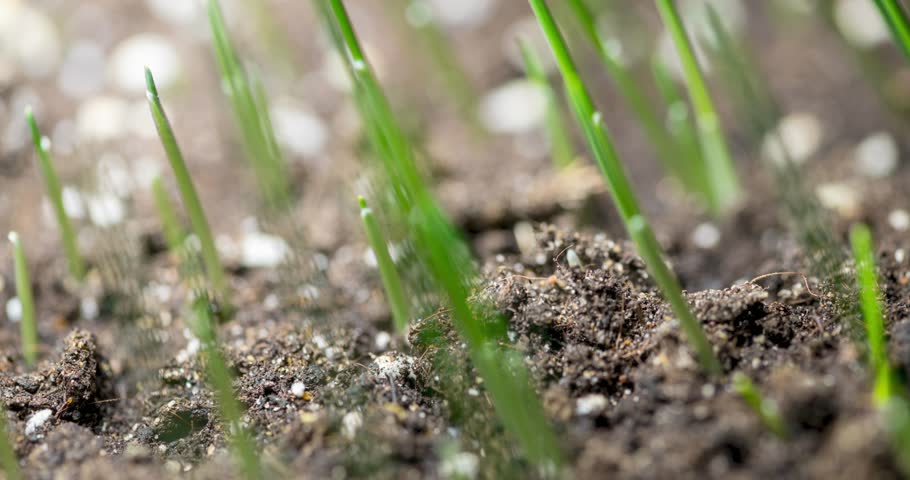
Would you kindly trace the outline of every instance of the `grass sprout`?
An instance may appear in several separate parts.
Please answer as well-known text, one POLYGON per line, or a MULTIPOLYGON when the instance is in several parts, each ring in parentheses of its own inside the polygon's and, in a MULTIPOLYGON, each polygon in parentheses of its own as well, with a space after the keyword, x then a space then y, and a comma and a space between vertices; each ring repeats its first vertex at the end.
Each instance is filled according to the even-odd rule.
POLYGON ((880 294, 877 279, 871 233, 866 225, 858 224, 852 227, 850 233, 850 240, 856 265, 857 277, 862 315, 864 320, 868 349, 869 365, 875 379, 874 388, 874 398, 878 406, 884 405, 896 392, 893 373, 888 362, 883 309, 879 300, 880 294))
POLYGON ((6 480, 20 480, 22 475, 17 456, 7 433, 6 408, 0 403, 0 466, 2 466, 6 480))
POLYGON ((722 368, 700 324, 691 311, 684 297, 677 278, 664 261, 661 247, 647 221, 640 211, 634 192, 621 165, 600 113, 596 110, 589 94, 577 70, 564 39, 549 8, 544 0, 529 0, 531 5, 555 55, 563 77, 568 97, 597 163, 609 186, 615 204, 638 251, 681 324, 684 331, 704 370, 710 374, 719 374, 722 368))
POLYGON ((390 254, 385 240, 378 223, 372 211, 363 197, 359 197, 359 201, 361 217, 367 238, 375 257, 390 307, 396 329, 400 332, 406 332, 410 317, 408 301, 405 296, 401 281, 394 262, 390 254))
POLYGON ((16 291, 21 307, 20 332, 23 357, 28 365, 32 366, 36 363, 38 354, 38 334, 34 298, 24 250, 18 233, 10 232, 8 236, 13 248, 16 291))
POLYGON ((713 212, 720 213, 732 206, 737 200, 740 194, 740 189, 735 167, 711 96, 694 50, 680 15, 673 0, 656 0, 659 11, 676 47, 681 60, 691 102, 695 112, 695 122, 697 127, 709 190, 708 205, 713 212))
POLYGON ((194 333, 200 340, 205 361, 207 380, 213 391, 224 423, 223 429, 235 454, 245 478, 252 480, 262 478, 262 471, 258 453, 253 439, 247 429, 242 426, 243 409, 241 403, 236 399, 232 384, 233 377, 224 355, 218 346, 212 304, 204 292, 198 294, 193 306, 194 320, 192 324, 194 333))
POLYGON ((516 437, 526 456, 532 463, 548 471, 556 469, 562 462, 561 452, 522 362, 509 361, 509 354, 500 347, 501 336, 494 336, 491 325, 502 326, 500 317, 479 318, 468 299, 475 276, 469 252, 461 237, 438 205, 417 168, 412 147, 398 124, 383 90, 365 56, 342 0, 315 0, 348 66, 354 88, 353 96, 360 110, 368 136, 387 176, 397 211, 383 212, 388 216, 407 225, 414 245, 428 276, 438 288, 440 297, 447 300, 449 315, 456 329, 465 341, 472 363, 482 377, 496 411, 504 426, 516 437))
POLYGON ((888 26, 896 43, 897 43, 904 55, 910 58, 910 20, 905 9, 900 0, 875 0, 875 3, 888 26))
POLYGON ((788 431, 775 401, 761 397, 761 393, 748 376, 740 372, 736 372, 732 378, 732 385, 733 389, 760 418, 768 430, 781 439, 786 439, 788 436, 788 431))
POLYGON ((179 220, 174 206, 160 176, 158 176, 153 179, 151 186, 155 207, 162 225, 165 238, 169 249, 173 254, 180 250, 185 238, 185 234, 179 220))
POLYGON ((279 208, 287 206, 291 200, 290 186, 288 180, 287 167, 274 132, 269 112, 268 101, 260 79, 244 68, 234 48, 225 24, 218 0, 208 0, 208 16, 216 59, 221 74, 222 88, 230 103, 235 121, 240 131, 245 150, 258 184, 261 194, 269 206, 279 208))
POLYGON ((704 198, 708 197, 707 175, 703 172, 704 167, 698 135, 693 126, 691 108, 681 93, 675 81, 664 63, 655 56, 651 63, 652 74, 656 86, 666 106, 664 121, 668 132, 673 138, 678 149, 683 152, 683 158, 690 159, 686 164, 692 168, 685 168, 678 176, 679 180, 691 191, 698 193, 704 198))
POLYGON ((228 288, 226 277, 215 246, 214 238, 191 177, 174 133, 161 103, 152 73, 146 66, 145 73, 147 88, 147 97, 151 112, 159 135, 175 177, 180 195, 189 217, 192 228, 200 244, 200 249, 207 275, 213 289, 226 299, 228 288))
POLYGON ((50 140, 42 135, 36 122, 31 107, 26 107, 25 113, 26 120, 29 125, 34 145, 39 159, 39 163, 49 199, 59 227, 63 248, 70 274, 78 280, 82 280, 85 274, 85 266, 78 249, 76 236, 72 225, 64 207, 61 185, 50 156, 50 140))
POLYGON ((570 134, 565 122, 563 114, 558 97, 548 79, 541 59, 537 53, 525 39, 519 39, 519 45, 528 79, 540 88, 545 93, 547 100, 547 108, 545 118, 545 125, 548 136, 554 164, 557 168, 564 168, 574 164, 575 155, 570 134))

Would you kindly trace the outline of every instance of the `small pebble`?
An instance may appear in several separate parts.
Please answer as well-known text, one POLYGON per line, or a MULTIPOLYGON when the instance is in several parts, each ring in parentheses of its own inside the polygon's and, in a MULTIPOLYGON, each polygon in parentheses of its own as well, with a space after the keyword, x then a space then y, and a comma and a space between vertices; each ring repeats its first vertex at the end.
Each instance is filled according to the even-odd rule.
POLYGON ((585 416, 593 414, 597 414, 603 411, 607 407, 608 403, 606 397, 600 394, 590 394, 579 398, 576 402, 575 414, 579 416, 585 416))
POLYGON ((76 134, 79 142, 86 143, 101 143, 119 139, 126 131, 126 122, 128 107, 128 103, 118 97, 106 96, 96 96, 81 103, 76 114, 76 134))
POLYGON ((858 144, 854 152, 854 157, 857 173, 873 178, 883 178, 892 174, 898 165, 899 152, 897 142, 888 132, 880 132, 867 137, 858 144))
POLYGON ((111 56, 108 73, 115 84, 125 92, 134 93, 145 93, 146 87, 143 71, 146 65, 150 68, 155 77, 156 84, 159 90, 164 90, 176 82, 180 74, 181 69, 179 57, 176 49, 166 37, 153 33, 140 33, 126 39, 116 46, 111 56))
POLYGON ((351 440, 355 437, 357 432, 362 425, 363 421, 361 414, 358 412, 350 411, 343 416, 342 421, 342 435, 349 440, 351 440))
POLYGON ((887 219, 890 226, 896 231, 902 232, 910 229, 910 213, 903 209, 896 209, 889 212, 887 219))
POLYGON ((18 297, 14 297, 9 299, 6 303, 5 309, 7 317, 10 322, 17 323, 21 320, 22 312, 22 306, 21 302, 18 297))
POLYGON ((816 194, 821 204, 825 207, 835 211, 842 218, 850 219, 854 218, 858 215, 860 200, 856 191, 848 185, 841 183, 826 183, 816 186, 816 194))
POLYGON ((291 392, 295 397, 302 398, 305 392, 305 384, 299 381, 292 384, 291 388, 291 392))
POLYGON ((503 134, 514 134, 528 132, 540 126, 543 122, 547 107, 547 100, 545 92, 537 85, 527 80, 513 80, 492 90, 482 99, 480 107, 480 118, 491 132, 503 134))
POLYGON ((864 48, 869 48, 886 43, 890 41, 890 35, 887 25, 873 3, 866 0, 838 0, 834 6, 834 17, 835 23, 848 42, 855 47, 864 48))
POLYGON ((439 467, 439 473, 444 478, 453 478, 470 480, 477 477, 479 469, 479 459, 475 454, 468 452, 459 452, 444 457, 439 467))
POLYGON ((25 436, 31 436, 51 418, 53 411, 49 409, 45 409, 35 412, 27 421, 25 431, 25 436))
POLYGON ((441 24, 445 26, 460 27, 471 27, 479 25, 489 18, 493 11, 496 2, 493 0, 460 0, 456 1, 448 0, 427 0, 434 18, 441 24))
POLYGON ((698 225, 692 233, 692 240, 694 245, 698 248, 705 250, 709 250, 714 248, 719 244, 721 237, 721 232, 716 226, 711 223, 706 222, 698 225))
POLYGON ((321 118, 304 107, 296 104, 295 100, 284 98, 274 103, 270 109, 275 132, 278 140, 285 148, 297 155, 305 157, 313 157, 322 153, 328 140, 328 131, 321 118))
POLYGON ((807 113, 795 113, 786 116, 780 121, 775 130, 768 133, 762 143, 763 156, 776 165, 784 165, 788 159, 798 165, 803 164, 817 152, 823 138, 823 130, 821 122, 815 115, 807 113))
POLYGON ((376 334, 374 341, 375 346, 377 350, 383 351, 387 349, 390 343, 392 338, 390 334, 383 331, 381 331, 376 334))
POLYGON ((280 264, 286 257, 289 251, 287 243, 280 237, 259 232, 248 232, 244 234, 241 246, 242 254, 242 264, 247 267, 252 268, 265 268, 274 267, 280 264))

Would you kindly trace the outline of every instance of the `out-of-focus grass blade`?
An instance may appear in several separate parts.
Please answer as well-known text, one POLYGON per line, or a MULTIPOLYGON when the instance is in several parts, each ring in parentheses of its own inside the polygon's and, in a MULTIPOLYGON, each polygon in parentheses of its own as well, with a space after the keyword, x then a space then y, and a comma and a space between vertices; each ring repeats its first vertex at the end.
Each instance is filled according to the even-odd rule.
POLYGON ((541 59, 525 39, 519 39, 519 47, 523 58, 528 79, 541 88, 547 97, 547 109, 545 122, 554 163, 557 168, 564 168, 571 165, 574 161, 575 157, 571 139, 568 129, 565 123, 563 114, 558 97, 548 79, 541 59))
POLYGON ((899 0, 875 0, 875 3, 889 27, 896 42, 906 57, 910 58, 910 23, 906 10, 899 0))
POLYGON ((21 307, 20 330, 20 340, 23 356, 27 365, 32 366, 37 362, 38 350, 38 333, 34 297, 25 254, 19 235, 15 232, 10 232, 8 236, 13 248, 14 267, 15 273, 16 293, 21 307))
POLYGON ((394 262, 389 252, 387 244, 372 210, 368 206, 366 201, 363 197, 359 197, 359 202, 364 229, 378 266, 397 332, 406 332, 410 320, 409 303, 404 294, 403 287, 394 262))
POLYGON ((182 246, 185 235, 182 229, 174 206, 163 184, 161 177, 155 177, 151 185, 155 205, 160 221, 161 221, 165 239, 171 252, 176 254, 182 246))
POLYGON ((762 421, 769 430, 779 438, 784 439, 788 438, 788 430, 781 416, 776 403, 762 397, 761 393, 748 376, 740 372, 736 372, 733 376, 732 383, 734 391, 739 394, 750 408, 759 415, 762 421))

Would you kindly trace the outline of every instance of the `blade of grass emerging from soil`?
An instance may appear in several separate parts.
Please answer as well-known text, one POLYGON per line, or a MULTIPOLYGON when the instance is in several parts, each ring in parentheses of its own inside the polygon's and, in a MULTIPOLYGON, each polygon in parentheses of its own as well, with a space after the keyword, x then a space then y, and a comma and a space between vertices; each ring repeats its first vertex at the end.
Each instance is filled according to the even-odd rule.
POLYGON ((211 303, 205 293, 200 293, 193 305, 194 321, 192 326, 195 334, 200 341, 205 359, 207 381, 213 390, 223 421, 223 429, 228 438, 245 478, 252 480, 262 478, 262 470, 254 442, 248 431, 242 425, 243 408, 235 396, 232 383, 233 377, 228 367, 226 359, 218 345, 213 314, 211 310, 211 303))
POLYGON ((523 59, 528 79, 544 91, 547 99, 547 107, 545 123, 554 164, 559 169, 570 166, 574 161, 574 152, 570 135, 564 120, 563 114, 558 97, 547 77, 542 61, 538 55, 525 39, 519 39, 519 46, 523 59))
POLYGON ((680 323, 704 370, 710 374, 720 373, 721 367, 700 324, 691 311, 684 297, 677 278, 664 261, 662 250, 645 218, 641 213, 632 188, 620 163, 614 147, 603 123, 601 114, 597 111, 572 59, 565 41, 549 9, 544 0, 529 0, 531 5, 555 55, 564 80, 568 96, 597 163, 609 186, 615 204, 637 249, 680 323))
POLYGON ((10 232, 8 236, 13 248, 16 291, 21 307, 20 332, 22 353, 27 365, 32 366, 36 363, 38 352, 38 335, 34 299, 30 277, 27 266, 26 259, 19 235, 15 232, 10 232))
POLYGON ((376 259, 377 264, 391 310, 396 329, 400 332, 406 332, 410 317, 408 302, 405 296, 401 281, 394 262, 390 254, 384 237, 371 209, 367 206, 367 202, 363 197, 359 197, 359 202, 361 217, 367 238, 376 259))
POLYGON ((225 25, 218 0, 208 0, 208 17, 213 40, 213 46, 222 81, 222 88, 230 103, 235 121, 240 131, 244 147, 258 183, 261 194, 270 207, 280 208, 287 206, 291 198, 287 172, 287 167, 273 130, 266 95, 260 81, 243 67, 231 41, 225 25))
POLYGON ((880 295, 877 279, 871 233, 865 225, 858 224, 851 227, 850 238, 856 264, 857 280, 860 297, 860 301, 866 332, 870 368, 875 378, 874 397, 877 405, 882 406, 896 393, 893 383, 893 375, 887 359, 884 316, 882 307, 879 300, 880 295))
POLYGON ((657 5, 665 24, 676 47, 683 66, 690 98, 695 111, 696 121, 705 167, 706 177, 710 183, 709 207, 716 213, 721 213, 733 205, 739 197, 739 184, 734 164, 717 114, 703 74, 697 60, 695 52, 673 0, 657 0, 657 5))
POLYGON ((161 177, 156 177, 153 181, 151 185, 155 207, 161 222, 166 242, 170 251, 175 254, 179 251, 183 243, 185 237, 185 233, 181 227, 175 208, 163 183, 161 177))
POLYGON ((33 142, 39 159, 39 163, 49 199, 55 215, 60 232, 62 245, 70 273, 76 280, 82 280, 85 274, 85 267, 77 245, 77 238, 64 206, 61 186, 50 156, 50 140, 41 134, 31 108, 27 107, 25 111, 26 120, 29 125, 33 142))
POLYGON ((683 186, 705 198, 709 194, 706 174, 697 133, 693 126, 691 109, 688 103, 683 97, 667 67, 656 57, 652 61, 652 75, 658 90, 666 105, 666 109, 664 121, 667 129, 688 162, 685 164, 691 167, 686 169, 684 174, 690 178, 679 178, 683 186))
POLYGON ((180 195, 189 217, 194 232, 199 240, 201 253, 206 268, 206 272, 213 289, 227 301, 228 286, 223 268, 220 262, 211 230, 194 185, 173 131, 159 98, 152 73, 146 66, 145 73, 147 88, 147 98, 155 124, 175 177, 180 195))
POLYGON ((6 480, 20 480, 22 476, 17 457, 7 431, 6 409, 4 405, 0 404, 0 465, 3 468, 6 480))
POLYGON ((875 0, 876 5, 888 25, 894 39, 905 56, 910 57, 910 23, 906 10, 899 0, 875 0))
POLYGON ((497 345, 501 338, 492 334, 491 324, 501 325, 498 318, 478 318, 468 300, 475 274, 468 250, 461 237, 439 207, 417 168, 412 147, 398 124, 386 97, 364 54, 342 0, 316 0, 317 6, 324 16, 333 35, 343 47, 342 56, 347 62, 354 86, 354 95, 375 150, 382 163, 399 210, 386 214, 407 225, 418 253, 429 277, 439 290, 440 298, 446 298, 453 323, 466 344, 472 362, 483 379, 497 413, 504 425, 518 440, 527 458, 534 464, 546 470, 556 469, 562 462, 560 451, 522 362, 515 362, 497 345))
POLYGON ((748 376, 740 372, 736 372, 732 378, 732 385, 735 392, 740 395, 747 405, 757 414, 768 429, 770 431, 779 438, 784 439, 788 438, 788 431, 777 406, 776 402, 763 398, 760 392, 748 376))

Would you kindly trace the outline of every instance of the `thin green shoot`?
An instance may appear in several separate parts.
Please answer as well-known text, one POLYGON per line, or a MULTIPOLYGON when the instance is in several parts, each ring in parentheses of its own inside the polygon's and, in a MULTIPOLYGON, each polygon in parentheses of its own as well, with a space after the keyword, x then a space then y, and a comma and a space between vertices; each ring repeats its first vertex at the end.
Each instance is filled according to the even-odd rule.
POLYGON ((789 434, 776 402, 762 397, 761 393, 748 376, 740 372, 735 372, 732 378, 732 386, 734 391, 741 396, 745 402, 759 417, 765 425, 773 434, 782 439, 786 439, 789 434))
POLYGON ((182 228, 175 208, 166 189, 160 176, 157 176, 152 182, 151 186, 155 207, 162 225, 165 239, 169 249, 172 253, 176 253, 181 249, 185 237, 185 233, 182 228))
POLYGON ((6 480, 20 480, 22 475, 17 456, 7 433, 6 408, 0 403, 0 465, 3 468, 6 480))
POLYGON ((225 25, 218 0, 208 0, 208 17, 213 40, 214 51, 221 76, 222 88, 230 103, 235 121, 240 131, 244 147, 257 181, 262 196, 270 207, 280 208, 285 207, 291 202, 291 196, 286 164, 279 146, 272 126, 267 98, 263 87, 259 79, 244 68, 234 48, 225 25))
POLYGON ((679 179, 684 182, 688 181, 690 190, 700 193, 703 198, 707 197, 708 187, 697 133, 693 127, 692 114, 689 104, 683 97, 674 79, 663 62, 655 55, 651 63, 653 77, 658 90, 666 105, 665 118, 664 117, 666 127, 679 149, 684 152, 684 158, 689 159, 690 168, 685 169, 685 174, 691 177, 687 180, 679 179))
POLYGON ((678 279, 665 262, 661 247, 647 221, 640 211, 634 192, 626 176, 600 114, 595 108, 592 100, 578 72, 565 41, 545 0, 529 0, 554 53, 563 77, 568 97, 586 137, 595 159, 610 188, 613 199, 631 237, 648 268, 679 321, 704 370, 711 375, 720 373, 722 368, 700 324, 691 311, 683 295, 678 279))
POLYGON ((888 25, 894 39, 900 48, 904 55, 910 58, 910 20, 904 7, 899 0, 875 0, 875 3, 884 19, 888 25))
POLYGON ((648 100, 645 92, 617 54, 618 43, 604 39, 596 24, 595 15, 582 0, 569 0, 568 4, 582 28, 582 32, 587 40, 594 48, 617 87, 619 92, 625 99, 655 150, 665 169, 679 179, 688 190, 699 193, 702 187, 696 180, 700 178, 696 174, 700 169, 692 168, 692 162, 700 162, 699 157, 683 158, 660 119, 660 115, 648 100))
POLYGON ((243 410, 242 406, 235 396, 232 383, 233 378, 225 357, 218 344, 211 304, 205 293, 199 293, 193 305, 194 320, 192 325, 195 335, 199 338, 205 360, 207 382, 213 390, 223 421, 223 429, 235 454, 245 478, 252 480, 262 478, 262 470, 253 438, 242 424, 243 410))
POLYGON ((861 308, 865 326, 868 346, 868 356, 869 364, 875 380, 873 397, 877 405, 882 406, 896 393, 893 374, 887 358, 884 315, 882 306, 879 300, 880 295, 877 279, 871 233, 866 225, 856 224, 851 228, 850 237, 857 273, 857 285, 859 289, 861 308))
POLYGON ((415 248, 432 281, 438 286, 440 295, 448 301, 449 314, 458 332, 465 341, 473 364, 483 379, 497 413, 508 431, 515 435, 528 459, 534 464, 546 469, 557 469, 562 462, 558 444, 545 416, 522 363, 509 360, 509 356, 499 345, 500 338, 491 335, 491 326, 496 318, 478 318, 468 300, 474 278, 473 265, 464 242, 438 205, 417 168, 412 147, 398 124, 386 97, 362 49, 342 0, 316 0, 317 6, 348 64, 348 71, 353 77, 354 95, 374 149, 382 163, 396 202, 396 211, 383 212, 405 223, 411 232, 415 248))
POLYGON ((555 167, 559 169, 567 167, 574 163, 575 157, 570 134, 565 122, 559 99, 547 76, 541 59, 531 45, 524 39, 519 39, 519 45, 528 79, 540 88, 547 97, 547 108, 545 118, 545 124, 555 167))
POLYGON ((359 200, 361 217, 370 247, 373 251, 391 310, 396 330, 400 332, 406 332, 410 320, 409 303, 405 295, 397 269, 388 249, 387 244, 372 210, 368 206, 365 198, 361 196, 359 200))
POLYGON ((695 121, 699 136, 705 167, 710 188, 709 207, 716 214, 726 211, 738 200, 740 189, 735 167, 712 99, 692 45, 678 11, 673 0, 656 0, 659 11, 675 45, 682 63, 691 102, 695 112, 695 121))
POLYGON ((199 240, 201 253, 208 278, 214 290, 227 299, 228 287, 225 274, 216 249, 214 238, 191 177, 174 133, 161 103, 152 73, 147 66, 145 72, 147 87, 147 97, 150 108, 157 130, 175 177, 180 195, 189 217, 193 231, 199 240))
POLYGON ((38 337, 36 313, 33 292, 23 247, 19 235, 15 232, 10 232, 8 236, 13 248, 15 279, 17 295, 21 308, 20 331, 22 353, 27 365, 32 366, 37 362, 38 350, 38 337))
POLYGON ((77 280, 83 280, 85 273, 85 266, 78 249, 76 235, 64 206, 61 185, 50 156, 50 140, 46 137, 42 136, 34 117, 31 107, 26 107, 25 116, 30 128, 33 142, 39 159, 39 163, 49 199, 57 221, 62 243, 70 274, 77 280))

